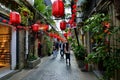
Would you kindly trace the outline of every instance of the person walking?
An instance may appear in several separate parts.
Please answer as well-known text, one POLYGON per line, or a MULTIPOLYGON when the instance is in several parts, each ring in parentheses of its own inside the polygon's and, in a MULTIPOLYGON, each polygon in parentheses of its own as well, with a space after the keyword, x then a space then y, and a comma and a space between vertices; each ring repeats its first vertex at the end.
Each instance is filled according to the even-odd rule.
POLYGON ((66 58, 66 65, 68 62, 67 60, 69 60, 69 65, 71 64, 70 61, 70 46, 68 42, 65 44, 65 50, 64 48, 65 52, 66 58))
POLYGON ((40 41, 38 43, 38 56, 41 57, 42 55, 41 51, 42 47, 42 45, 40 41))
POLYGON ((56 41, 54 41, 53 46, 53 58, 56 58, 59 50, 59 43, 56 39, 56 41))
POLYGON ((61 42, 60 47, 60 52, 61 58, 64 58, 64 44, 65 46, 64 42, 61 42))
POLYGON ((53 52, 52 50, 53 58, 57 57, 56 56, 56 53, 55 42, 53 42, 53 52))

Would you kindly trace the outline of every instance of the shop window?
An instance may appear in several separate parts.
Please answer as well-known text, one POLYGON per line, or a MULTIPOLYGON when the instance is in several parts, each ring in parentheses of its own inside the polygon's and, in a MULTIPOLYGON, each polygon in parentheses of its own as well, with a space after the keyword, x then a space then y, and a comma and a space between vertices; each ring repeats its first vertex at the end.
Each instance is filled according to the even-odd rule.
POLYGON ((0 25, 0 63, 3 64, 10 63, 10 27, 6 26, 0 25))

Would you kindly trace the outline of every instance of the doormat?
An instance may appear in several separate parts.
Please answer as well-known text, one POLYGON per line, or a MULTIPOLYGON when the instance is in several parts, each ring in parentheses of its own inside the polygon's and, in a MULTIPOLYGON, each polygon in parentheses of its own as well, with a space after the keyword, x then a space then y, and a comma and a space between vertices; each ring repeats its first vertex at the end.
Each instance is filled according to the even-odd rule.
POLYGON ((0 68, 4 67, 6 66, 0 66, 0 68))

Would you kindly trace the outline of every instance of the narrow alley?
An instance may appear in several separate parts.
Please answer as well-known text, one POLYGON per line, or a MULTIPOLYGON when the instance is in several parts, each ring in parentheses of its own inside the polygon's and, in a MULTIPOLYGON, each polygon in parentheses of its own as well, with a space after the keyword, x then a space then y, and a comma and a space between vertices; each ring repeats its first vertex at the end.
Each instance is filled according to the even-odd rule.
POLYGON ((82 71, 78 68, 73 52, 71 55, 71 66, 69 66, 69 65, 65 63, 65 59, 61 58, 59 54, 58 54, 57 58, 53 58, 53 56, 43 58, 42 60, 41 58, 41 63, 36 67, 33 69, 27 70, 23 70, 20 72, 16 74, 9 79, 7 80, 98 80, 94 74, 95 73, 89 72, 80 72, 82 71))
POLYGON ((120 80, 120 4, 120 0, 0 0, 0 80, 120 80), (66 59, 68 59, 71 64, 65 64, 67 63, 66 59), (61 58, 63 52, 65 54, 64 58, 61 58), (58 54, 58 50, 60 50, 59 52, 58 54), (57 58, 56 56, 57 53, 57 58))

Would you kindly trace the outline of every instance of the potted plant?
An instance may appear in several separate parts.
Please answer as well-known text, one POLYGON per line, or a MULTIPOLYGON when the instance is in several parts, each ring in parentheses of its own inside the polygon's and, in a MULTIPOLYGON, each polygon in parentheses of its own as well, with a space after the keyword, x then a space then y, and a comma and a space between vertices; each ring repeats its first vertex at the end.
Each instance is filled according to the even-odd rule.
POLYGON ((33 55, 33 53, 29 53, 27 61, 27 67, 29 68, 33 68, 40 63, 40 58, 36 57, 38 56, 33 55))

